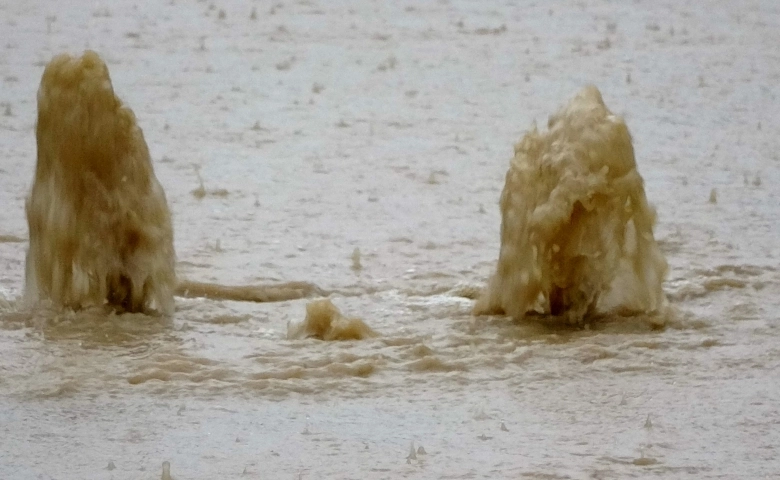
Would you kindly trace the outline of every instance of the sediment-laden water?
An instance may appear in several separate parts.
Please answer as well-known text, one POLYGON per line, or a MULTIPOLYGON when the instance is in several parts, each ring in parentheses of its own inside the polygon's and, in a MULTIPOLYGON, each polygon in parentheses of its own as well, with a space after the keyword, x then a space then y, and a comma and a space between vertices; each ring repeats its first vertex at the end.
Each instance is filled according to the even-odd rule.
POLYGON ((0 461, 1 479, 159 479, 168 460, 173 479, 257 478, 771 478, 780 468, 777 370, 780 366, 780 189, 778 101, 780 10, 774 1, 486 3, 449 1, 398 3, 297 1, 275 3, 218 2, 100 3, 0 2, 0 461), (44 66, 55 54, 97 50, 108 64, 115 91, 135 111, 172 212, 179 278, 218 285, 262 285, 309 281, 313 298, 266 303, 178 297, 172 318, 21 307, 28 236, 24 207, 34 173, 36 96, 44 66), (602 317, 584 327, 472 315, 474 300, 495 270, 500 244, 498 201, 515 144, 535 122, 546 126, 547 118, 586 84, 598 85, 608 107, 628 124, 648 200, 658 212, 654 235, 670 267, 663 289, 671 308, 662 315, 602 317), (341 312, 327 309, 331 329, 358 318, 371 333, 358 340, 312 338, 306 307, 320 292, 341 312))

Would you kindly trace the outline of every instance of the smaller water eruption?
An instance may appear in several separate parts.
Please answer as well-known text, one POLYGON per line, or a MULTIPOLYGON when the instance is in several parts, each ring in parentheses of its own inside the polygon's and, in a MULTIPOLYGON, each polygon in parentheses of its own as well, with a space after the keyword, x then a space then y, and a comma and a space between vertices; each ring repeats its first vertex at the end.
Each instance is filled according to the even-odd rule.
POLYGON ((161 480, 173 480, 173 479, 170 473, 170 462, 166 461, 164 461, 162 465, 162 471, 161 480))
POLYGON ((306 316, 303 322, 288 325, 287 339, 294 339, 315 338, 327 341, 354 340, 360 340, 380 336, 362 320, 358 318, 348 318, 342 315, 338 308, 328 299, 320 299, 307 303, 306 308, 306 316))
POLYGON ((648 312, 658 309, 665 301, 661 286, 667 270, 667 264, 653 236, 655 213, 647 202, 642 179, 637 170, 630 133, 624 121, 609 112, 597 87, 590 86, 585 88, 549 120, 548 132, 530 131, 516 146, 500 201, 502 215, 501 244, 497 270, 475 307, 475 314, 507 314, 519 319, 532 312, 561 316, 573 323, 580 323, 592 313, 612 311, 648 312))

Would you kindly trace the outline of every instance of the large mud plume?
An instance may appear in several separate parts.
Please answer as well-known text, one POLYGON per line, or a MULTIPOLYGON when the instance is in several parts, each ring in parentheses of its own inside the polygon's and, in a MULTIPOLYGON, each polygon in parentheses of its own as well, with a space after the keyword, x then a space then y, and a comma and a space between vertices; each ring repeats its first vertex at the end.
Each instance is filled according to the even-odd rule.
POLYGON ((592 313, 618 310, 634 312, 655 311, 665 302, 662 286, 667 264, 653 236, 655 213, 646 199, 642 178, 637 170, 630 133, 624 121, 608 110, 597 87, 590 86, 583 89, 563 108, 549 119, 548 132, 530 131, 516 146, 500 201, 502 217, 501 246, 497 269, 486 290, 475 306, 476 314, 506 314, 519 318, 533 312, 562 316, 576 324, 592 313))
POLYGON ((33 186, 26 205, 30 246, 27 256, 25 297, 31 301, 50 300, 55 304, 77 309, 108 304, 120 310, 137 312, 155 310, 167 314, 173 312, 173 295, 175 286, 173 232, 170 213, 164 192, 155 175, 146 142, 132 111, 115 95, 106 65, 95 52, 88 51, 79 58, 63 55, 56 56, 45 68, 38 93, 37 146, 37 162, 33 186))

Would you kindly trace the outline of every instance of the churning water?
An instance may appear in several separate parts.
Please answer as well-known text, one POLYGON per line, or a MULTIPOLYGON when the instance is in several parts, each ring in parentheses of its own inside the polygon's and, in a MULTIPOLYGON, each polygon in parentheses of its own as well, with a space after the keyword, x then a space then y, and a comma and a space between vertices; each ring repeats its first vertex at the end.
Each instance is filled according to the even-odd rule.
POLYGON ((227 478, 770 478, 780 470, 779 451, 780 287, 778 109, 780 10, 774 1, 496 3, 449 1, 403 3, 299 1, 279 2, 175 1, 146 4, 127 2, 0 2, 0 373, 0 477, 11 479, 156 479, 167 474, 177 480, 227 478), (177 275, 182 282, 172 317, 21 307, 28 235, 24 206, 35 171, 36 94, 44 67, 56 54, 94 49, 107 62, 115 92, 134 110, 172 213, 177 275), (626 120, 648 202, 656 208, 655 239, 669 266, 663 290, 670 307, 666 315, 605 315, 583 326, 472 315, 475 300, 496 270, 501 238, 499 200, 516 143, 587 84, 597 85, 611 111, 626 120), (250 286, 283 284, 267 304, 244 300, 270 299, 250 286), (249 286, 243 290, 219 290, 224 285, 249 286), (330 302, 306 306, 323 294, 330 302))

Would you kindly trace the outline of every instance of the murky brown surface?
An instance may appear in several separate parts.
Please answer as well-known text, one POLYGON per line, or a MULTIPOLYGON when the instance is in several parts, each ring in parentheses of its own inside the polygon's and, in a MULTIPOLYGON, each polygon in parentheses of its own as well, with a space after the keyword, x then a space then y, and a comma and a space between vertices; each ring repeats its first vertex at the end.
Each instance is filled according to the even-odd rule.
POLYGON ((473 3, 283 2, 275 6, 235 2, 98 3, 0 2, 0 318, 0 479, 159 479, 166 459, 174 479, 261 478, 772 478, 779 470, 780 270, 780 159, 778 146, 780 7, 773 1, 713 2, 565 2, 529 5, 473 3), (173 213, 179 274, 196 281, 244 285, 288 281, 309 281, 328 291, 344 317, 361 319, 380 336, 354 341, 294 340, 287 327, 306 318, 306 300, 262 304, 178 298, 174 318, 20 310, 15 301, 22 293, 27 232, 23 208, 35 165, 34 125, 36 93, 43 67, 55 53, 93 48, 107 60, 116 92, 137 114, 173 213), (471 315, 475 287, 485 285, 498 257, 500 215, 497 205, 514 142, 588 82, 599 86, 610 109, 626 117, 648 198, 659 211, 655 235, 671 267, 664 289, 674 310, 663 319, 606 317, 586 330, 471 315))

